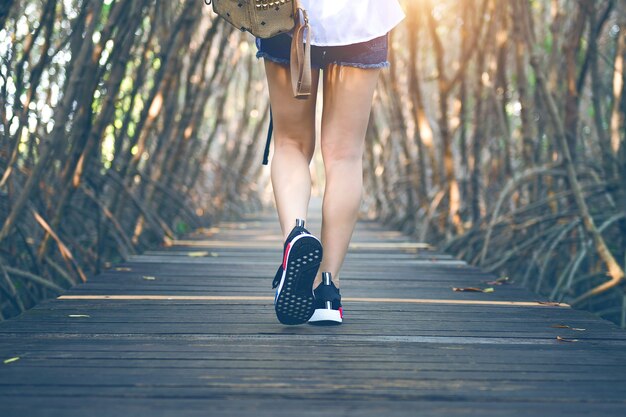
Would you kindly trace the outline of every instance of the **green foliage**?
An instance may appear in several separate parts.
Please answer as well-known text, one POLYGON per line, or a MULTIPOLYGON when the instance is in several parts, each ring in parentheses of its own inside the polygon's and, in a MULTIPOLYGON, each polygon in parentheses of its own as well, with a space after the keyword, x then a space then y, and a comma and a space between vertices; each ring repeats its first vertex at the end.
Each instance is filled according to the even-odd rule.
POLYGON ((180 219, 175 222, 175 229, 176 233, 181 234, 189 233, 192 229, 188 223, 180 219))

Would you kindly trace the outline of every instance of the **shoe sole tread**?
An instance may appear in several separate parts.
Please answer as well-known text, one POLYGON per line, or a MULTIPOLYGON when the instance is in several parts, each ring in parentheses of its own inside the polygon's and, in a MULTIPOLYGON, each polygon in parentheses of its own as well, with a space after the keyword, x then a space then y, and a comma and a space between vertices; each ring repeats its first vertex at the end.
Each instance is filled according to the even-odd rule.
POLYGON ((287 267, 284 271, 278 295, 275 302, 275 309, 278 320, 282 323, 288 325, 305 324, 313 314, 315 309, 312 285, 322 260, 322 246, 318 239, 311 235, 307 235, 293 240, 288 254, 287 267))

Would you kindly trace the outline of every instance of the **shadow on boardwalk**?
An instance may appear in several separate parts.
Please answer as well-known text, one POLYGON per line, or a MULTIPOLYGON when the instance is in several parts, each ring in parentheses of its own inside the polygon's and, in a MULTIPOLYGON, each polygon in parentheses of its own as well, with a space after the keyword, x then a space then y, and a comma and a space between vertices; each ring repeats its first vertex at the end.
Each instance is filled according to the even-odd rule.
MULTIPOLYGON (((494 277, 371 222, 359 222, 342 273, 345 323, 342 327, 280 326, 273 313, 271 280, 281 257, 282 244, 275 214, 265 213, 240 223, 227 223, 195 234, 169 248, 140 255, 41 305, 12 320, 0 324, 0 358, 8 363, 0 363, 0 416, 45 416, 375 416, 388 415, 431 416, 626 415, 626 333, 586 312, 538 303, 538 297, 514 285, 495 286, 492 293, 453 292, 451 287, 485 287, 494 277), (578 342, 558 341, 557 335, 578 342), (570 326, 584 331, 552 326, 570 326)), ((308 218, 311 232, 319 233, 319 209, 308 218)))

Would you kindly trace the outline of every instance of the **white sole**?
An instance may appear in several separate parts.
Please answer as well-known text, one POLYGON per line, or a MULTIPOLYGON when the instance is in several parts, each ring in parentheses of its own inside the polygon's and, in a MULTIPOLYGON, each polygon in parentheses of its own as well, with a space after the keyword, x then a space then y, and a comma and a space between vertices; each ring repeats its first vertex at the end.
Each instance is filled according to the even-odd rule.
POLYGON ((338 310, 328 309, 316 309, 313 314, 309 320, 309 324, 342 324, 342 319, 341 314, 338 310))

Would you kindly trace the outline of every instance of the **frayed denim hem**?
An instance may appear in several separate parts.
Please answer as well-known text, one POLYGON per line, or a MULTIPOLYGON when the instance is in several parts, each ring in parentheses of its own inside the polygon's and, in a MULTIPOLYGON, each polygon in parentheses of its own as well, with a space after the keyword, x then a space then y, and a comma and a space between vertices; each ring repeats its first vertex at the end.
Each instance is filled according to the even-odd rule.
MULTIPOLYGON (((290 65, 290 61, 289 59, 277 58, 265 52, 258 51, 256 54, 257 59, 258 58, 262 58, 267 59, 273 62, 286 65, 290 65)), ((313 64, 311 66, 312 69, 319 69, 321 70, 322 68, 313 64)))
POLYGON ((386 61, 376 64, 351 63, 336 61, 332 62, 330 62, 330 63, 343 66, 349 66, 364 69, 386 68, 390 67, 390 65, 389 61, 386 61))
POLYGON ((286 59, 278 58, 272 56, 267 53, 259 51, 256 54, 256 58, 262 58, 267 59, 273 62, 281 64, 288 65, 290 64, 290 60, 286 59))
MULTIPOLYGON (((327 62, 324 68, 330 64, 333 64, 341 66, 347 66, 365 69, 387 68, 390 67, 389 61, 384 61, 380 63, 374 64, 354 63, 338 61, 327 62)), ((290 59, 277 58, 265 52, 257 51, 256 58, 263 58, 279 64, 290 65, 290 59)), ((312 68, 321 70, 322 68, 312 64, 312 68)))

